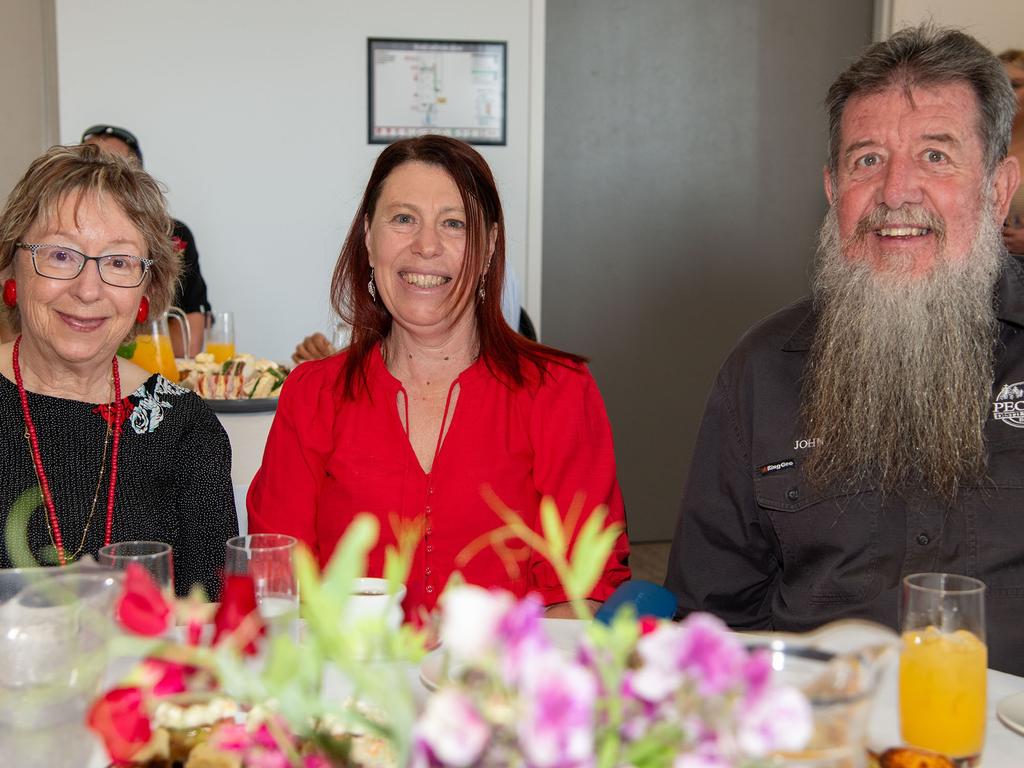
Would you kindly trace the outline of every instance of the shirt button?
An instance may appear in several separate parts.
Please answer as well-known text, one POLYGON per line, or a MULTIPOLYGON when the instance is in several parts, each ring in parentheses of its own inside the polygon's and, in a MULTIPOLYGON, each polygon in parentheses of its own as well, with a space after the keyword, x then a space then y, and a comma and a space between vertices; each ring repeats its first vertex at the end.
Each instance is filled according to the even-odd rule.
POLYGON ((433 550, 432 546, 431 544, 427 544, 425 549, 427 553, 431 553, 433 550))
POLYGON ((426 514, 428 514, 428 516, 431 512, 431 508, 428 504, 425 509, 426 514))
POLYGON ((425 536, 430 536, 432 532, 432 530, 428 525, 425 530, 425 536))
POLYGON ((432 568, 430 567, 426 567, 425 570, 425 574, 428 576, 430 576, 432 572, 432 568))
POLYGON ((799 499, 799 492, 797 488, 792 488, 787 491, 786 496, 789 500, 794 502, 799 499))
POLYGON ((434 591, 432 586, 427 586, 425 590, 428 594, 432 594, 433 592, 434 591))
POLYGON ((924 546, 929 544, 930 540, 929 536, 924 533, 918 535, 916 540, 919 545, 924 546))

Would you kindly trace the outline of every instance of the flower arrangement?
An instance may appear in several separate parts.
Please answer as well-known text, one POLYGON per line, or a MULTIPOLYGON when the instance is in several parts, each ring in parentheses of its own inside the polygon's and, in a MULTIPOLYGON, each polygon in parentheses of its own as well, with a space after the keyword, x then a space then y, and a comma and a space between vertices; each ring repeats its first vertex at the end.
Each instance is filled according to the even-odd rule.
MULTIPOLYGON (((250 585, 243 580, 227 585, 211 643, 203 644, 197 618, 187 619, 183 644, 165 640, 170 610, 140 572, 129 574, 119 609, 120 621, 128 630, 152 640, 132 678, 94 703, 88 719, 116 761, 142 761, 155 749, 149 719, 163 697, 184 692, 218 692, 251 712, 246 721, 229 717, 214 729, 209 744, 234 756, 237 765, 311 768, 362 765, 353 734, 371 735, 389 744, 389 763, 417 768, 483 766, 642 768, 744 768, 769 764, 773 752, 799 750, 811 734, 809 703, 796 690, 773 685, 768 655, 749 651, 715 617, 697 614, 680 623, 654 621, 620 610, 609 625, 590 621, 572 651, 556 648, 545 633, 540 601, 464 584, 450 584, 441 600, 440 639, 447 660, 439 689, 419 708, 409 671, 425 654, 426 633, 408 626, 392 632, 379 620, 342 628, 339 623, 353 580, 365 571, 366 555, 378 536, 376 519, 366 516, 354 521, 322 576, 309 553, 299 550, 296 562, 307 632, 301 646, 288 636, 263 637, 250 585), (322 681, 333 671, 345 680, 348 696, 328 695, 322 681), (368 665, 358 649, 378 648, 378 661, 368 665)), ((618 532, 597 509, 577 527, 578 513, 562 517, 548 499, 541 509, 542 534, 534 533, 513 511, 501 510, 505 525, 494 537, 502 543, 517 537, 550 559, 579 615, 589 616, 584 598, 594 586, 618 532)), ((406 578, 416 531, 407 531, 396 551, 388 553, 386 574, 393 585, 406 578)))

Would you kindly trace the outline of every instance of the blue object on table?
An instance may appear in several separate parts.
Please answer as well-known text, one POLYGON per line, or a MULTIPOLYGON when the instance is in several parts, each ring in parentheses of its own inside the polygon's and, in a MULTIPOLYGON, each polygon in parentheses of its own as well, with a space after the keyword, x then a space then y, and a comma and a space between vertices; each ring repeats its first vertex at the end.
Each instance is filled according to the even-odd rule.
POLYGON ((628 605, 632 606, 637 616, 651 616, 657 618, 672 618, 676 612, 677 602, 675 595, 664 587, 645 580, 630 580, 621 584, 595 614, 595 619, 608 624, 621 607, 628 605))

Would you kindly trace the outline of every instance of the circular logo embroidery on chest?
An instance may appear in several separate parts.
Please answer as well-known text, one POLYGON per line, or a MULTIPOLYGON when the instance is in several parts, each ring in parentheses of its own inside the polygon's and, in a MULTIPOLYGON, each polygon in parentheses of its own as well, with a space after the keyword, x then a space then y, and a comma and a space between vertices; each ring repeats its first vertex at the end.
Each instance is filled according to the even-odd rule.
POLYGON ((1015 428, 1024 428, 1024 381, 1011 384, 1005 384, 999 391, 993 404, 992 418, 1015 428))

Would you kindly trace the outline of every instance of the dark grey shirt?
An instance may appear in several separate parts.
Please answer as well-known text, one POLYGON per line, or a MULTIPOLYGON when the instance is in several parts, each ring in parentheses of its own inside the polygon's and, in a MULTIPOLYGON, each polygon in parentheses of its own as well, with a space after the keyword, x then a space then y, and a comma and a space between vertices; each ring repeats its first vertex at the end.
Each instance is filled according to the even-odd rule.
POLYGON ((985 436, 989 455, 987 481, 962 489, 955 504, 882 495, 870 486, 853 493, 834 494, 810 490, 799 473, 803 461, 825 435, 802 434, 798 421, 800 382, 817 321, 807 298, 762 321, 745 335, 720 371, 709 398, 694 453, 669 562, 666 585, 678 595, 680 611, 709 610, 737 629, 806 631, 836 619, 859 616, 897 627, 901 577, 914 572, 945 571, 980 577, 987 585, 989 665, 1024 676, 1024 309, 1024 267, 1010 258, 996 289, 1000 341, 985 436))

